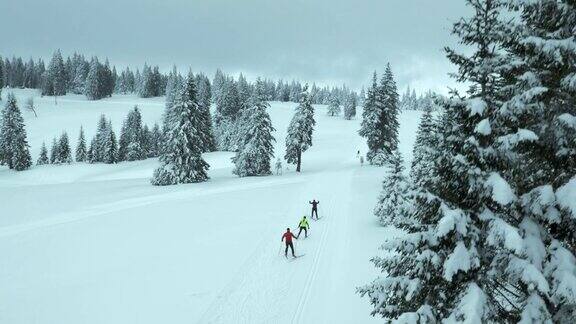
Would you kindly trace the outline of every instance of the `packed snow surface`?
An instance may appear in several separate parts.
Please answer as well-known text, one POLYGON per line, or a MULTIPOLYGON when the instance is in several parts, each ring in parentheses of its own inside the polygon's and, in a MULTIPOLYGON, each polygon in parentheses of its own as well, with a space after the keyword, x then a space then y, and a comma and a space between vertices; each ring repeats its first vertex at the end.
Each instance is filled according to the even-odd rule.
MULTIPOLYGON (((355 152, 366 152, 364 140, 357 135, 359 119, 347 121, 339 117, 327 117, 325 106, 315 106, 317 123, 312 148, 303 155, 303 173, 297 174, 292 166, 278 176, 239 178, 233 175, 229 152, 205 153, 211 179, 205 183, 163 187, 150 186, 149 179, 158 162, 154 159, 112 165, 75 163, 68 165, 36 167, 20 173, 0 167, 0 323, 360 323, 381 322, 369 315, 372 306, 355 293, 355 288, 372 281, 378 274, 368 259, 379 253, 378 246, 394 231, 380 226, 372 212, 386 169, 360 165, 355 152), (284 258, 281 236, 287 227, 294 228, 301 217, 310 211, 308 200, 318 199, 320 220, 311 222, 310 237, 296 241, 296 253, 304 257, 293 260, 284 258)), ((87 141, 93 136, 99 116, 104 113, 111 119, 117 133, 128 111, 136 104, 141 109, 144 123, 161 122, 164 105, 163 98, 143 99, 128 95, 89 102, 82 96, 61 96, 56 106, 52 97, 41 97, 33 90, 15 90, 21 109, 27 97, 35 96, 38 118, 23 109, 32 156, 36 160, 43 140, 49 145, 53 137, 67 130, 74 150, 80 126, 84 125, 87 141)), ((269 110, 276 132, 276 156, 283 156, 285 131, 296 104, 273 102, 269 110)), ((400 148, 408 167, 420 113, 406 110, 400 117, 400 148)))

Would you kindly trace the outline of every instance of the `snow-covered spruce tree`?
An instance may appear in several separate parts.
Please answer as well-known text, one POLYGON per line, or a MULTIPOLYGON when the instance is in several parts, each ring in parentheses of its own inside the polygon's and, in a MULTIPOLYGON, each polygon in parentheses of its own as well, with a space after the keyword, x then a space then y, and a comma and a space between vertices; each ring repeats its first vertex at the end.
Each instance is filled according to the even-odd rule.
POLYGON ((382 105, 380 118, 382 130, 382 134, 380 151, 382 151, 388 155, 392 154, 392 152, 396 150, 398 146, 398 116, 399 112, 397 87, 395 82, 390 65, 388 63, 385 72, 382 78, 379 90, 380 95, 377 97, 381 98, 377 102, 382 102, 382 105))
POLYGON ((329 104, 327 108, 327 115, 330 116, 339 116, 341 111, 340 101, 337 95, 332 95, 330 99, 329 104))
POLYGON ((210 110, 211 96, 211 88, 209 80, 205 75, 201 74, 197 74, 196 79, 198 91, 198 103, 202 112, 202 122, 203 126, 201 128, 203 137, 202 141, 204 144, 203 152, 211 152, 216 150, 216 143, 213 130, 212 123, 212 119, 210 110))
POLYGON ((254 91, 250 100, 251 107, 247 108, 244 114, 245 125, 242 133, 243 137, 240 141, 239 149, 236 154, 232 159, 235 165, 233 173, 241 177, 248 176, 258 176, 271 174, 271 160, 274 155, 274 150, 273 143, 275 140, 271 133, 275 130, 272 126, 271 120, 266 110, 270 106, 265 99, 264 86, 263 82, 257 78, 254 91))
POLYGON ((108 133, 109 129, 109 124, 104 114, 102 114, 99 119, 96 133, 91 143, 89 150, 89 160, 91 163, 100 162, 106 162, 104 157, 105 153, 105 146, 110 137, 108 133))
POLYGON ((165 92, 166 94, 165 105, 168 110, 173 104, 175 95, 179 92, 182 85, 182 78, 177 71, 176 66, 172 66, 174 67, 168 76, 166 88, 165 92))
POLYGON ((0 162, 17 171, 21 171, 29 168, 32 164, 32 160, 29 152, 29 148, 24 122, 15 97, 11 92, 7 97, 5 108, 2 110, 2 116, 0 128, 0 162))
POLYGON ((421 118, 417 132, 416 140, 413 149, 413 156, 410 173, 410 177, 412 182, 418 185, 427 187, 424 181, 432 177, 428 176, 433 168, 434 159, 436 155, 434 151, 436 138, 435 125, 432 114, 432 106, 429 104, 424 107, 424 112, 421 118))
POLYGON ((311 103, 311 98, 307 90, 307 86, 306 84, 300 97, 300 103, 297 107, 294 115, 289 125, 286 140, 286 148, 285 159, 287 163, 296 164, 296 171, 300 173, 301 169, 302 153, 312 146, 312 137, 314 126, 316 123, 314 119, 314 109, 311 103))
MULTIPOLYGON (((459 67, 457 80, 471 84, 467 98, 452 98, 443 102, 444 111, 440 119, 438 140, 434 148, 438 155, 434 162, 432 177, 417 189, 412 217, 421 224, 409 229, 409 233, 400 239, 388 240, 382 249, 393 252, 373 259, 374 264, 389 275, 359 289, 361 295, 368 295, 374 307, 373 314, 378 314, 386 318, 407 321, 435 322, 443 320, 451 322, 507 322, 519 320, 523 307, 528 305, 532 314, 543 309, 538 295, 547 289, 541 272, 528 261, 531 246, 523 239, 514 222, 517 214, 513 206, 517 196, 497 168, 494 155, 493 135, 490 128, 490 121, 499 102, 499 67, 506 58, 501 56, 501 25, 498 19, 502 7, 500 2, 488 0, 469 0, 468 4, 474 9, 475 15, 468 19, 463 19, 454 25, 453 33, 460 37, 462 44, 476 48, 468 57, 447 48, 448 58, 459 67), (530 297, 526 299, 525 291, 531 291, 530 297)), ((541 313, 536 317, 538 322, 547 317, 541 313)))
POLYGON ((233 79, 230 79, 225 82, 219 97, 216 103, 216 109, 214 117, 214 135, 216 139, 218 148, 222 150, 234 151, 237 150, 238 138, 238 126, 241 115, 241 105, 236 85, 233 79))
POLYGON ((84 86, 84 93, 89 100, 97 100, 101 98, 100 88, 99 71, 99 67, 100 65, 97 58, 93 57, 90 63, 89 67, 89 71, 86 78, 84 86))
POLYGON ((76 162, 83 162, 87 161, 87 152, 85 136, 84 134, 83 127, 81 126, 78 138, 78 140, 75 153, 75 158, 76 162))
POLYGON ((157 123, 155 123, 148 140, 149 145, 148 152, 148 157, 157 157, 159 156, 161 151, 161 147, 163 144, 163 136, 159 126, 157 123))
POLYGON ((344 117, 346 120, 350 120, 356 116, 356 111, 357 101, 355 93, 349 93, 346 98, 346 100, 344 104, 344 117))
POLYGON ((382 131, 380 125, 380 112, 381 106, 377 101, 378 92, 377 73, 374 72, 371 86, 368 88, 363 108, 361 126, 359 133, 361 136, 366 138, 369 151, 369 156, 373 157, 379 149, 379 140, 382 136, 382 131))
POLYGON ((371 164, 382 165, 393 151, 397 148, 398 142, 398 96, 396 86, 391 69, 389 63, 379 85, 377 84, 376 73, 374 73, 372 85, 368 90, 367 97, 364 104, 363 118, 359 134, 367 139, 368 148, 367 159, 371 164))
POLYGON ((66 94, 67 82, 66 84, 67 78, 64 63, 59 49, 53 55, 46 72, 46 76, 43 89, 42 90, 42 95, 50 95, 61 96, 66 94))
POLYGON ((69 144, 69 140, 68 136, 66 132, 64 132, 61 136, 58 143, 57 159, 59 163, 71 163, 72 161, 71 149, 69 144))
POLYGON ((202 182, 208 180, 207 170, 209 166, 203 159, 201 155, 202 151, 200 142, 201 136, 199 128, 202 122, 202 113, 198 105, 196 89, 193 76, 190 74, 186 81, 184 88, 176 98, 173 106, 165 120, 166 138, 160 159, 161 166, 155 170, 151 182, 154 185, 170 185, 184 183, 202 182))
POLYGON ((58 158, 59 147, 58 146, 58 142, 55 136, 52 141, 52 144, 50 150, 50 164, 57 164, 59 163, 58 158))
POLYGON ((102 150, 102 162, 110 164, 118 163, 118 144, 116 138, 115 132, 114 132, 112 127, 111 122, 108 122, 106 130, 103 144, 101 148, 102 150))
POLYGON ((503 163, 510 166, 506 175, 519 197, 518 203, 521 211, 520 226, 525 241, 531 244, 528 254, 531 266, 538 275, 543 274, 547 281, 540 290, 529 287, 523 289, 523 304, 522 320, 540 322, 552 318, 555 323, 572 323, 576 315, 576 229, 574 202, 576 183, 576 45, 574 38, 576 27, 576 4, 572 1, 536 1, 515 2, 511 8, 520 19, 512 30, 505 46, 513 58, 505 70, 507 100, 497 112, 497 117, 494 123, 497 136, 498 151, 503 158, 503 163))
POLYGON ((135 106, 134 109, 129 112, 127 117, 123 124, 120 137, 119 144, 118 161, 125 161, 123 160, 131 161, 140 160, 146 158, 146 147, 145 143, 146 139, 143 133, 143 130, 141 114, 137 106, 135 106))
POLYGON ((411 225, 411 220, 406 215, 406 209, 409 201, 408 196, 408 183, 404 173, 404 162, 399 151, 395 150, 390 159, 390 169, 383 181, 382 188, 378 201, 374 210, 375 215, 383 226, 392 225, 401 228, 411 225))
POLYGON ((50 163, 48 156, 48 151, 45 142, 43 142, 42 145, 39 157, 36 164, 39 165, 45 165, 50 163))

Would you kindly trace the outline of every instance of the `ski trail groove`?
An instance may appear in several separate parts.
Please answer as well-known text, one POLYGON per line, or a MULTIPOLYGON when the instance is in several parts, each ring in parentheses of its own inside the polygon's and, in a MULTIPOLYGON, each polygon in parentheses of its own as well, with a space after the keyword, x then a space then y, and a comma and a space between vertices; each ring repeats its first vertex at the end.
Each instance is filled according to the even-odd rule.
MULTIPOLYGON (((329 225, 324 228, 322 235, 321 240, 315 254, 314 262, 312 268, 307 277, 305 286, 299 300, 298 305, 292 319, 292 323, 300 323, 304 308, 307 304, 312 286, 317 276, 321 257, 324 253, 325 248, 330 227, 332 220, 330 220, 329 225)), ((332 215, 332 203, 329 204, 330 215, 332 215)))

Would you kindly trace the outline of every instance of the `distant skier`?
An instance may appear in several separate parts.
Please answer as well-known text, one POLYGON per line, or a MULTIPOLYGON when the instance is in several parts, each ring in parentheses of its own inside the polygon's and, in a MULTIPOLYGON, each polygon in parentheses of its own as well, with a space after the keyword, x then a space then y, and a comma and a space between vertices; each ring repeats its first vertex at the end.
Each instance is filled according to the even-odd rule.
POLYGON ((360 158, 360 150, 358 150, 357 153, 356 157, 357 159, 360 158))
POLYGON ((283 235, 281 241, 285 241, 286 246, 285 249, 285 257, 287 257, 288 249, 289 247, 291 250, 293 258, 294 257, 296 257, 294 252, 294 248, 293 244, 292 239, 297 239, 297 237, 293 235, 293 234, 290 230, 290 228, 287 228, 287 230, 283 235))
POLYGON ((296 237, 299 238, 299 237, 301 233, 303 229, 305 233, 305 238, 307 238, 307 230, 310 228, 309 225, 307 218, 304 215, 298 226, 299 227, 299 231, 296 237))
POLYGON ((282 163, 280 158, 278 158, 275 165, 276 169, 276 173, 277 175, 281 175, 282 173, 282 163))
POLYGON ((362 167, 364 162, 364 157, 362 156, 360 156, 360 163, 362 167))
POLYGON ((314 219, 314 214, 316 214, 316 220, 318 220, 318 214, 317 207, 319 203, 319 201, 314 200, 310 202, 308 202, 312 205, 311 218, 314 219))

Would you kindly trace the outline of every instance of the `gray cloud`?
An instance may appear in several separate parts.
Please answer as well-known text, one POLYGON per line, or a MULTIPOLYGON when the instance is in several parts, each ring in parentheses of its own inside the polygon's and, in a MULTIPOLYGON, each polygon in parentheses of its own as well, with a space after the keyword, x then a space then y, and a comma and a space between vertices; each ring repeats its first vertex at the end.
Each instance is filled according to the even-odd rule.
POLYGON ((367 83, 372 70, 382 71, 387 62, 391 63, 401 89, 409 84, 419 89, 430 88, 441 91, 454 83, 445 75, 453 68, 444 57, 442 46, 454 44, 455 40, 450 34, 451 23, 467 12, 462 1, 456 0, 259 0, 139 0, 50 0, 2 0, 0 4, 0 54, 49 57, 54 49, 61 48, 65 55, 77 51, 88 55, 108 56, 115 65, 139 66, 145 62, 158 64, 166 71, 173 63, 182 68, 190 66, 195 70, 212 74, 217 67, 232 73, 243 72, 249 76, 257 75, 330 84, 348 84, 354 88, 367 83))

